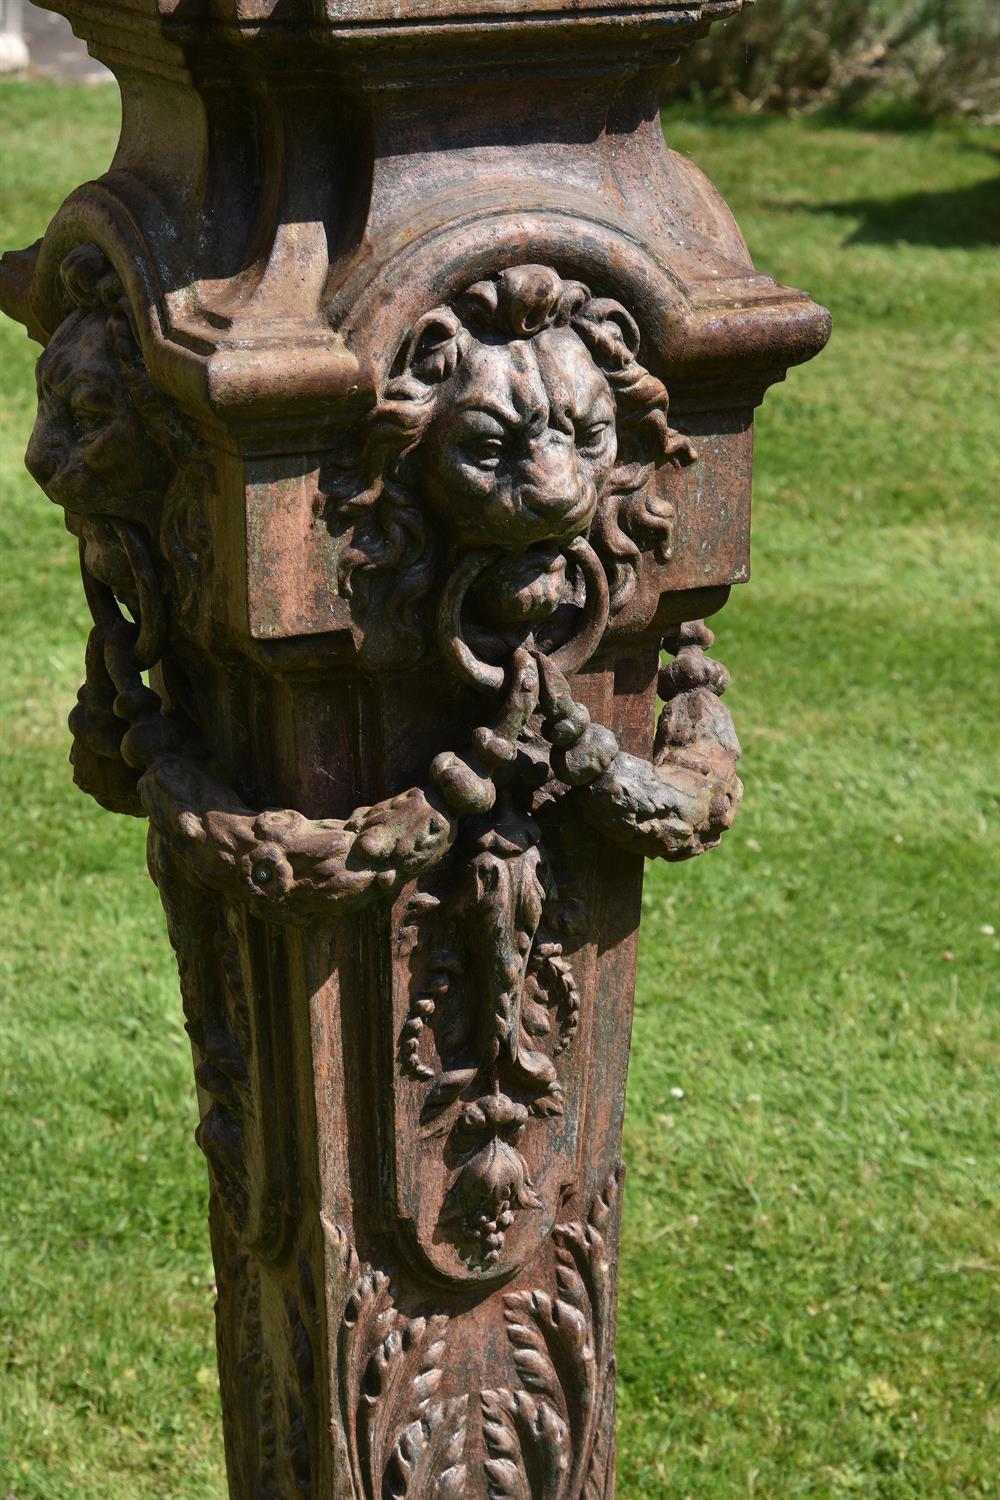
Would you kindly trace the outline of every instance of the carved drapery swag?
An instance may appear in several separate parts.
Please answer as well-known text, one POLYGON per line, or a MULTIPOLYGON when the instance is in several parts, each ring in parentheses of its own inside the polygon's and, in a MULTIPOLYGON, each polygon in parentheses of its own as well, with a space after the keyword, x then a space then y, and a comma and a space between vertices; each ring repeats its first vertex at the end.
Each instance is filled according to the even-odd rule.
MULTIPOLYGON (((330 18, 341 61, 365 54, 369 71, 340 77, 370 132, 336 174, 317 148, 348 132, 348 118, 303 74, 314 112, 264 68, 273 120, 259 120, 256 160, 229 158, 233 182, 219 186, 233 141, 209 131, 200 205, 167 144, 137 153, 129 91, 141 75, 154 114, 176 84, 222 111, 197 60, 239 96, 238 27, 202 31, 196 18, 139 19, 119 57, 115 25, 82 1, 71 12, 120 69, 127 117, 116 168, 67 202, 38 248, 4 260, 4 301, 44 344, 27 466, 77 538, 92 626, 72 729, 74 779, 106 808, 149 818, 149 862, 166 910, 195 1058, 219 1291, 219 1352, 230 1488, 234 1498, 609 1500, 614 1486, 614 1312, 621 1171, 618 1158, 642 859, 683 860, 716 846, 740 806, 739 745, 722 698, 728 679, 703 620, 746 573, 750 416, 767 383, 824 341, 822 310, 755 273, 724 207, 691 166, 665 152, 634 82, 631 108, 608 104, 607 80, 648 34, 619 27, 591 82, 555 87, 601 22, 562 18, 552 31, 551 100, 516 45, 531 12, 494 30, 504 86, 480 78, 499 115, 488 127, 450 70, 477 26, 451 17, 400 62, 377 15, 364 35, 330 18), (604 126, 567 150, 546 145, 570 99, 604 126), (418 56, 467 111, 443 121, 415 79, 418 56), (640 226, 631 194, 650 192, 650 224, 640 226)), ((261 17, 261 57, 285 55, 261 17)), ((693 29, 666 5, 673 44, 693 29)))

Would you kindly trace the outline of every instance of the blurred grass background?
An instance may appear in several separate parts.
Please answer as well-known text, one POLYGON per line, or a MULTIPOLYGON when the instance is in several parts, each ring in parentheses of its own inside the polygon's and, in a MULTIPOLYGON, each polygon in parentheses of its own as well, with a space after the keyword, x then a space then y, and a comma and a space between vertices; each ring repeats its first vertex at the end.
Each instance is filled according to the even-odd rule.
MULTIPOLYGON (((754 575, 715 622, 745 753, 746 802, 736 829, 710 858, 648 875, 625 1154, 630 1163, 621 1272, 620 1500, 720 1500, 857 1496, 917 1500, 999 1494, 1000 1378, 996 968, 999 924, 995 857, 997 569, 1000 131, 961 123, 904 132, 673 107, 665 117, 668 144, 694 157, 728 197, 760 265, 832 307, 836 330, 827 352, 768 395, 758 426, 754 575)), ((106 815, 72 788, 65 721, 81 676, 87 627, 72 538, 20 465, 33 414, 32 346, 7 322, 0 329, 0 553, 3 585, 2 952, 0 971, 0 1494, 13 1500, 218 1500, 225 1493, 216 1394, 204 1164, 192 1141, 196 1109, 174 967, 144 862, 142 825, 106 815)), ((116 137, 116 90, 0 83, 0 130, 7 141, 0 192, 4 244, 29 244, 71 187, 106 166, 116 137)))
POLYGON ((678 68, 673 83, 674 95, 755 111, 816 112, 913 124, 948 116, 1000 120, 1000 4, 995 0, 758 0, 712 30, 710 44, 691 49, 678 68))

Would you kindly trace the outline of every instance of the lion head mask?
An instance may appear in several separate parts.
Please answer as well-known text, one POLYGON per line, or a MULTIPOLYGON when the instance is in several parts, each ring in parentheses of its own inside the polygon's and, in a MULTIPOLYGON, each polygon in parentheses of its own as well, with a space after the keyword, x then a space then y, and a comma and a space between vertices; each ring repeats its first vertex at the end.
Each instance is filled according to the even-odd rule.
POLYGON ((336 548, 336 584, 364 625, 367 655, 400 664, 422 652, 421 604, 455 555, 470 548, 491 549, 510 560, 492 593, 498 617, 513 618, 527 596, 552 605, 564 583, 562 548, 587 533, 609 574, 613 607, 621 607, 635 585, 635 568, 643 544, 669 556, 673 510, 648 487, 654 467, 693 460, 691 443, 669 427, 667 390, 638 360, 639 330, 626 308, 543 266, 524 265, 472 285, 452 303, 424 314, 411 329, 365 428, 359 462, 325 477, 321 502, 336 548))

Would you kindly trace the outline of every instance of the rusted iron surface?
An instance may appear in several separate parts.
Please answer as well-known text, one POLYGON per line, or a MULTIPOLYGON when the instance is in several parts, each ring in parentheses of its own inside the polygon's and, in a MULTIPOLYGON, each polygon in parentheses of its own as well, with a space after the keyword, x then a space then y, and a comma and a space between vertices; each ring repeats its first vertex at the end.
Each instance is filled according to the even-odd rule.
POLYGON ((0 298, 40 342, 39 413, 27 464, 76 537, 94 624, 72 730, 75 779, 107 808, 149 818, 149 856, 179 964, 209 1168, 226 1454, 233 1499, 609 1500, 614 1492, 614 1338, 621 1129, 644 858, 686 859, 716 845, 739 808, 738 748, 705 620, 748 573, 752 412, 769 384, 822 346, 829 328, 822 308, 755 271, 728 211, 702 174, 663 144, 656 108, 663 67, 736 3, 553 5, 545 3, 118 3, 69 0, 59 7, 120 79, 125 105, 121 146, 110 171, 69 198, 36 248, 4 257, 0 298))

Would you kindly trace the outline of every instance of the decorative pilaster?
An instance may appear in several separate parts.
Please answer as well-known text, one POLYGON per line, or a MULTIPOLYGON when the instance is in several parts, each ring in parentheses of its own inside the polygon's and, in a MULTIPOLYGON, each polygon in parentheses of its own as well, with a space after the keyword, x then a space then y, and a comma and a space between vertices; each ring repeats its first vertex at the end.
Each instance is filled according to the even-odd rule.
POLYGON ((686 859, 716 845, 739 808, 738 743, 722 699, 728 681, 704 622, 747 575, 752 415, 768 384, 824 344, 824 311, 754 270, 733 220, 702 174, 664 147, 656 111, 663 67, 733 3, 608 4, 582 11, 543 4, 242 4, 65 1, 65 11, 123 87, 123 140, 109 173, 71 195, 36 248, 3 258, 2 301, 44 346, 28 466, 77 539, 93 625, 72 731, 75 780, 107 808, 149 818, 149 859, 177 954, 210 1173, 226 1452, 233 1500, 609 1500, 614 1491, 614 1358, 621 1129, 644 858, 686 859))

